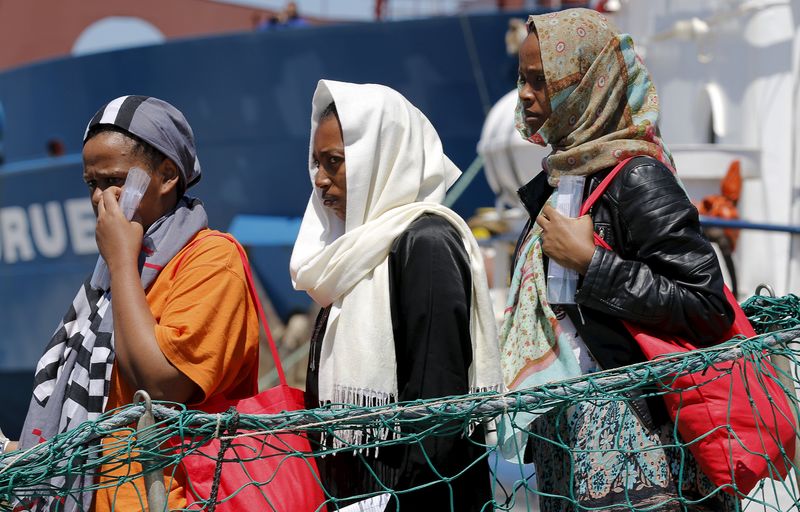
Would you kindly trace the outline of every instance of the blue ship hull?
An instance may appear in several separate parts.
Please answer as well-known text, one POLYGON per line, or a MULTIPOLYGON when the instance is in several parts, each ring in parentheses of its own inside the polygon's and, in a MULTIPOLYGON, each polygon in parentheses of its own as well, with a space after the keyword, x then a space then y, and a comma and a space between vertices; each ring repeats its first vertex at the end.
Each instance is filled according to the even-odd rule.
MULTIPOLYGON (((401 91, 428 116, 439 131, 447 154, 464 170, 472 161, 486 110, 515 84, 516 59, 505 54, 504 38, 508 14, 335 26, 266 33, 252 33, 174 42, 161 45, 51 61, 0 73, 0 100, 6 112, 5 163, 0 169, 0 385, 7 395, 0 410, 0 426, 13 437, 17 434, 29 397, 34 365, 83 279, 92 271, 97 254, 93 236, 94 219, 81 176, 81 139, 87 122, 100 104, 125 93, 157 96, 176 104, 194 127, 204 176, 192 193, 204 199, 213 227, 226 230, 237 215, 301 217, 311 190, 307 172, 310 101, 319 78, 382 83, 401 91), (46 141, 59 137, 66 145, 66 157, 44 158, 46 141)), ((309 298, 292 290, 288 274, 289 245, 249 247, 254 267, 280 314, 307 307, 309 298)), ((477 207, 493 204, 495 198, 481 175, 454 207, 466 217, 477 207)))

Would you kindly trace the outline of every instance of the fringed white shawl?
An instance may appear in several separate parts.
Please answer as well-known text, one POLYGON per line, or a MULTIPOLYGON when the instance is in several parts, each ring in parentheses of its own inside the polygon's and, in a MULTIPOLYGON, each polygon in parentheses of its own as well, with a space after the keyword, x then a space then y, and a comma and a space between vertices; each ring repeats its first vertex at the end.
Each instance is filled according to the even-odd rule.
MULTIPOLYGON (((347 195, 345 224, 324 206, 318 190, 312 192, 292 255, 290 269, 295 289, 306 291, 321 307, 332 306, 321 348, 319 376, 319 403, 384 404, 395 401, 398 394, 397 371, 390 308, 388 256, 393 242, 422 214, 431 213, 445 217, 459 232, 469 257, 472 275, 471 323, 470 327, 473 355, 469 386, 472 392, 501 388, 502 382, 495 325, 482 258, 477 243, 463 219, 440 203, 461 172, 444 153, 438 134, 425 116, 399 93, 385 86, 320 80, 313 98, 311 130, 312 145, 320 114, 333 101, 336 105, 344 139, 347 195)), ((317 170, 310 155, 309 167, 312 186, 317 170)))

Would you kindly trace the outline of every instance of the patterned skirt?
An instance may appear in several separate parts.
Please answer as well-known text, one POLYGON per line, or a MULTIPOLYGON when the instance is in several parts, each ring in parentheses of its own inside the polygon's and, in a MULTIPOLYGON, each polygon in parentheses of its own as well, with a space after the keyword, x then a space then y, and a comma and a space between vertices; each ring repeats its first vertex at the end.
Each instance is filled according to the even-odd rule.
POLYGON ((592 401, 555 409, 538 418, 530 427, 530 447, 537 470, 538 492, 541 512, 582 511, 702 511, 725 512, 742 510, 738 498, 717 489, 699 469, 694 458, 686 447, 679 444, 675 427, 671 422, 655 431, 648 431, 624 401, 592 401))

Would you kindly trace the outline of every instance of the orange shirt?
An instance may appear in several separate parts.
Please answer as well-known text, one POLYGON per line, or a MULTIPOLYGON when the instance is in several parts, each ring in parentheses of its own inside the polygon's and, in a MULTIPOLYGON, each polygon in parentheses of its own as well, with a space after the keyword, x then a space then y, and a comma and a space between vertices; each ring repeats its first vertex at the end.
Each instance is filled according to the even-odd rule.
MULTIPOLYGON (((257 391, 259 329, 257 311, 250 297, 242 263, 237 248, 228 240, 213 235, 190 248, 185 247, 164 268, 146 293, 146 298, 157 324, 155 333, 160 349, 170 362, 201 389, 204 399, 189 407, 200 407, 209 400, 221 396, 228 398, 241 398, 254 395, 257 391), (179 260, 180 268, 172 278, 179 260)), ((96 512, 147 510, 146 493, 141 477, 133 483, 97 490, 93 507, 96 512)), ((186 507, 185 492, 186 477, 179 467, 164 470, 170 510, 186 507)), ((112 373, 106 411, 130 403, 135 391, 121 376, 115 363, 112 373)), ((131 471, 140 472, 139 464, 134 463, 114 468, 112 464, 103 466, 104 475, 99 482, 114 480, 114 475, 124 475, 131 471)), ((213 232, 207 229, 199 232, 194 239, 202 238, 213 232)), ((104 445, 114 440, 106 438, 104 445)))

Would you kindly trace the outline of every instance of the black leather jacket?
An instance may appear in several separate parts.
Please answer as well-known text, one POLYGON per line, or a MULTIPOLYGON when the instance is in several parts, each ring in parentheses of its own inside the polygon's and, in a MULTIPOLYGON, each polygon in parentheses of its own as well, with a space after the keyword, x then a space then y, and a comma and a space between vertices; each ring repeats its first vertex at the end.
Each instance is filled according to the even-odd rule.
MULTIPOLYGON (((707 239, 702 235, 697 211, 670 170, 660 162, 650 157, 635 157, 623 168, 590 212, 595 230, 615 251, 597 247, 575 297, 577 305, 564 307, 596 361, 606 370, 643 361, 645 357, 620 321, 625 320, 651 328, 654 333, 674 334, 702 346, 721 342, 734 319, 734 314, 724 295, 722 274, 714 251, 707 239)), ((519 190, 519 195, 531 218, 535 219, 552 191, 543 172, 519 190)), ((586 179, 584 199, 598 186, 612 169, 605 169, 586 179)))

